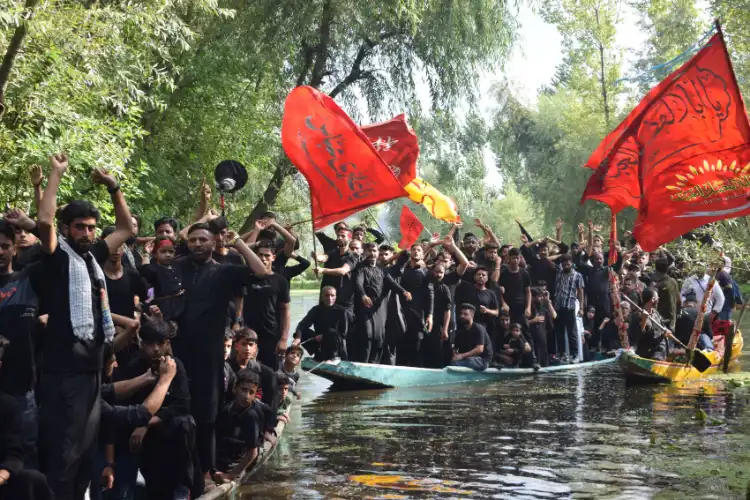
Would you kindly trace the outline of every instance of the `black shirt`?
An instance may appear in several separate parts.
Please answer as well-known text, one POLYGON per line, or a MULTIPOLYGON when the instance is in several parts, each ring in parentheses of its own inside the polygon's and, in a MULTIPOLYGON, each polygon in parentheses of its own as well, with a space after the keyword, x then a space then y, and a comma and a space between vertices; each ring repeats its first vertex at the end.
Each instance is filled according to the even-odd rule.
POLYGON ((184 307, 178 319, 179 331, 172 344, 175 354, 185 366, 190 382, 190 388, 193 404, 192 413, 197 423, 213 422, 218 411, 223 379, 224 355, 224 335, 228 302, 239 293, 240 288, 250 281, 251 272, 248 266, 220 265, 211 260, 201 265, 195 264, 187 257, 174 259, 172 266, 183 280, 184 294, 184 307))
POLYGON ((111 313, 131 318, 135 318, 135 306, 134 297, 139 297, 140 303, 144 303, 147 298, 147 291, 143 280, 136 269, 129 267, 124 267, 122 276, 115 280, 111 279, 105 274, 110 307, 111 313))
POLYGON ((217 418, 216 426, 217 466, 219 471, 227 472, 236 466, 249 450, 263 446, 264 420, 265 413, 261 402, 255 400, 251 405, 245 408, 238 406, 235 402, 231 402, 224 406, 217 418))
POLYGON ((526 289, 531 286, 531 281, 529 273, 523 269, 519 269, 518 272, 513 272, 508 269, 503 269, 499 277, 498 285, 504 288, 503 298, 505 302, 510 308, 518 310, 526 307, 526 289))
POLYGON ((24 455, 23 440, 22 415, 21 409, 13 397, 0 393, 0 469, 6 470, 11 473, 11 477, 23 469, 23 459, 24 455))
POLYGON ((24 249, 21 254, 17 254, 13 259, 13 269, 16 271, 21 271, 27 266, 41 259, 42 251, 41 243, 37 243, 28 248, 24 249))
POLYGON ((459 326, 456 334, 455 347, 460 354, 469 352, 479 345, 484 345, 484 351, 479 355, 484 359, 492 359, 493 353, 492 343, 486 330, 483 326, 473 322, 471 327, 467 330, 459 326))
POLYGON ((480 306, 484 306, 488 309, 497 310, 500 308, 498 295, 493 291, 486 288, 481 290, 474 285, 467 282, 462 282, 456 289, 455 297, 457 306, 465 303, 472 304, 475 308, 475 322, 480 324, 489 331, 494 331, 495 317, 491 315, 480 313, 480 306))
POLYGON ((251 276, 249 280, 243 310, 244 319, 246 326, 256 331, 260 338, 271 338, 276 339, 280 338, 280 305, 290 303, 290 293, 288 281, 280 274, 274 273, 263 278, 251 276))
POLYGON ((348 264, 350 272, 343 276, 338 276, 324 275, 321 281, 321 289, 326 286, 333 286, 337 292, 337 298, 336 303, 348 309, 353 306, 353 287, 351 274, 359 260, 358 255, 351 253, 340 254, 339 249, 336 248, 326 253, 328 258, 324 265, 324 269, 338 269, 348 264))
POLYGON ((4 289, 3 294, 21 295, 18 299, 4 304, 0 310, 0 333, 10 341, 10 345, 6 348, 0 368, 0 391, 16 396, 22 396, 33 388, 35 373, 35 360, 32 334, 36 325, 37 317, 37 300, 31 292, 31 284, 25 277, 26 273, 10 273, 0 275, 0 284, 4 289))
POLYGON ((212 257, 218 264, 225 264, 244 265, 245 263, 243 258, 241 254, 237 251, 233 249, 229 249, 228 253, 224 255, 220 254, 217 250, 212 253, 212 257))
MULTIPOLYGON (((39 266, 34 266, 30 275, 31 283, 40 300, 40 313, 49 315, 42 346, 42 357, 40 365, 40 373, 101 373, 104 338, 101 314, 101 289, 105 283, 96 281, 93 269, 94 262, 90 254, 83 255, 86 261, 91 285, 92 306, 95 332, 93 340, 85 341, 75 337, 70 317, 69 274, 69 256, 58 246, 52 255, 43 253, 39 266)), ((105 240, 99 240, 91 246, 90 252, 98 262, 102 262, 109 256, 109 250, 105 240)))

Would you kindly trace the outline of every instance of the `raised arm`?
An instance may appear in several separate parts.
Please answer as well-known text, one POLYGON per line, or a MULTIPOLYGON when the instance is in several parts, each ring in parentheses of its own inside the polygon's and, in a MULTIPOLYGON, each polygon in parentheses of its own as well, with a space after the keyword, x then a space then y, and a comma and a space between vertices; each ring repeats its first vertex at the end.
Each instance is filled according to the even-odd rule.
POLYGON ((209 209, 209 205, 211 194, 211 190, 210 186, 206 183, 204 175, 201 183, 199 195, 199 204, 194 215, 193 220, 197 221, 206 215, 209 209))
POLYGON ((39 213, 39 233, 43 251, 48 254, 53 254, 57 247, 57 238, 55 222, 55 212, 57 208, 57 193, 61 179, 68 167, 68 159, 65 153, 58 153, 50 157, 50 161, 51 169, 49 179, 40 204, 39 213))
POLYGON ((92 179, 93 183, 105 186, 110 194, 115 211, 115 231, 104 239, 107 244, 110 254, 115 253, 129 238, 135 234, 135 228, 131 214, 119 185, 113 176, 109 174, 107 170, 102 168, 96 168, 92 173, 92 179))
MULTIPOLYGON (((463 276, 465 272, 469 265, 469 262, 467 258, 460 248, 456 245, 454 239, 450 234, 443 239, 443 246, 455 256, 457 261, 456 274, 459 276, 463 276)), ((453 228, 457 227, 455 224, 453 228)))
POLYGON ((44 177, 41 165, 33 165, 30 170, 30 176, 33 187, 34 193, 34 198, 35 208, 37 212, 39 211, 42 198, 42 190, 41 185, 44 180, 44 177))
POLYGON ((594 226, 593 221, 589 220, 588 223, 588 232, 587 251, 588 255, 592 255, 593 253, 593 244, 594 226))
POLYGON ((375 241, 376 245, 380 245, 385 239, 384 235, 378 230, 371 228, 367 227, 367 232, 371 234, 375 239, 375 241))
POLYGON ((287 257, 291 257, 295 250, 297 239, 292 233, 276 222, 275 221, 270 223, 267 227, 271 227, 275 229, 277 233, 279 233, 284 240, 285 244, 284 249, 284 253, 287 257))
POLYGON ((555 222, 555 238, 558 242, 562 242, 563 223, 562 219, 558 217, 555 222))
POLYGON ((255 275, 260 278, 268 276, 273 273, 268 271, 263 263, 253 250, 248 247, 240 238, 236 238, 232 243, 232 245, 243 257, 245 261, 255 275))
POLYGON ((480 219, 475 219, 476 224, 483 232, 485 236, 485 239, 496 244, 498 247, 501 246, 501 240, 497 237, 489 226, 483 223, 482 223, 480 219))

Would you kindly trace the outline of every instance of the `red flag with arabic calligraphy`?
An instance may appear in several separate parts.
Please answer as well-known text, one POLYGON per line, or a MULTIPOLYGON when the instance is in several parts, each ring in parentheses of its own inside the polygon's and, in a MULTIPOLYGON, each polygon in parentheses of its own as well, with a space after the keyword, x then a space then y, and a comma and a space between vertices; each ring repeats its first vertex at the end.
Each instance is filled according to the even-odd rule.
POLYGON ((415 214, 405 205, 404 205, 401 212, 400 219, 400 228, 402 236, 398 246, 402 249, 407 249, 417 242, 421 233, 424 229, 424 226, 415 214))
POLYGON ((399 180, 404 187, 416 177, 416 165, 419 154, 418 138, 407 122, 404 114, 400 114, 388 121, 361 127, 362 131, 367 135, 374 147, 399 180))
POLYGON ((302 86, 294 89, 287 97, 282 124, 282 144, 285 152, 293 164, 305 177, 310 187, 313 225, 316 230, 372 205, 407 195, 400 183, 372 145, 369 139, 332 98, 311 87, 302 86))
MULTIPOLYGON (((676 179, 667 184, 679 189, 698 179, 679 172, 693 164, 699 173, 704 159, 709 160, 710 154, 744 145, 750 141, 750 126, 721 33, 716 33, 705 46, 680 68, 651 90, 621 124, 603 140, 586 163, 586 167, 597 170, 589 180, 581 201, 592 199, 606 203, 615 214, 627 206, 638 208, 648 205, 652 216, 662 217, 685 210, 673 202, 662 205, 663 211, 657 209, 653 197, 655 193, 665 189, 662 185, 669 176, 668 172, 680 173, 687 181, 676 179)), ((717 181, 716 175, 710 179, 703 177, 703 182, 717 181)), ((661 196, 662 204, 670 198, 661 196)), ((683 228, 689 225, 680 223, 683 228)))

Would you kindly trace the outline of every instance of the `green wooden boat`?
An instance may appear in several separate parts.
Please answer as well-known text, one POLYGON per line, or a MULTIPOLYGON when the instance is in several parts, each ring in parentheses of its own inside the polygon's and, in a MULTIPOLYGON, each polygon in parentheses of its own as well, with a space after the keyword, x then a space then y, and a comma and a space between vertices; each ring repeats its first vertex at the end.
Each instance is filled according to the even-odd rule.
MULTIPOLYGON (((274 445, 264 440, 264 446, 255 461, 251 463, 243 473, 233 481, 219 485, 212 490, 200 496, 195 500, 235 500, 238 496, 238 490, 242 484, 246 484, 253 475, 264 466, 274 452, 281 438, 285 426, 284 422, 279 421, 275 429, 277 440, 274 445)), ((287 409, 286 415, 289 415, 290 409, 287 409)))
POLYGON ((576 370, 581 370, 613 364, 617 358, 613 357, 584 363, 551 366, 535 370, 531 368, 490 368, 484 371, 478 371, 468 368, 451 366, 441 369, 434 369, 364 363, 335 360, 318 363, 311 357, 307 357, 302 360, 302 369, 332 381, 335 390, 348 390, 382 388, 428 386, 474 382, 493 382, 513 378, 576 370))

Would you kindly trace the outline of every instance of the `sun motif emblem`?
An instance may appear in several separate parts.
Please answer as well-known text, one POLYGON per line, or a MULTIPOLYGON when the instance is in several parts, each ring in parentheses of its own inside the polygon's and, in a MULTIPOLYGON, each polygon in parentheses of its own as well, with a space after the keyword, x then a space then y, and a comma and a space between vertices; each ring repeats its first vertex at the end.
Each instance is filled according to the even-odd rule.
POLYGON ((697 168, 692 165, 688 167, 689 172, 685 172, 682 174, 675 174, 675 181, 673 185, 667 185, 666 188, 671 191, 682 191, 692 189, 703 184, 705 182, 711 182, 701 178, 708 173, 724 172, 731 173, 733 177, 738 177, 746 175, 750 172, 750 162, 744 167, 738 166, 736 160, 729 164, 723 164, 720 159, 714 164, 709 164, 705 159, 702 166, 697 168))

